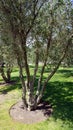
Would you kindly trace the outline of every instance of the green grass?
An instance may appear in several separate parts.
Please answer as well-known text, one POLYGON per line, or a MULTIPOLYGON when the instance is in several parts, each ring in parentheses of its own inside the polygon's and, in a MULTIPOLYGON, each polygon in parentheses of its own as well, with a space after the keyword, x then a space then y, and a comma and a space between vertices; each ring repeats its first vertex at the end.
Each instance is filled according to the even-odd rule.
MULTIPOLYGON (((12 84, 7 86, 0 86, 0 94, 4 94, 5 98, 6 99, 2 102, 0 102, 0 130, 73 130, 73 68, 60 68, 57 72, 52 78, 48 84, 47 84, 45 93, 44 94, 43 99, 49 101, 53 108, 53 112, 51 116, 51 117, 47 118, 49 119, 45 121, 40 123, 29 125, 24 124, 19 122, 14 121, 9 115, 9 110, 11 106, 12 105, 16 102, 21 98, 21 87, 19 77, 18 69, 16 68, 15 68, 12 74, 12 80, 16 80, 17 81, 16 84, 12 84)), ((44 81, 48 74, 48 71, 46 68, 44 76, 44 81)), ((38 73, 37 78, 38 78, 40 71, 41 68, 40 67, 38 73)), ((33 67, 32 65, 31 70, 33 73, 33 67)), ((0 82, 2 82, 1 76, 0 78, 0 82)), ((35 87, 37 83, 37 79, 36 82, 35 87)))

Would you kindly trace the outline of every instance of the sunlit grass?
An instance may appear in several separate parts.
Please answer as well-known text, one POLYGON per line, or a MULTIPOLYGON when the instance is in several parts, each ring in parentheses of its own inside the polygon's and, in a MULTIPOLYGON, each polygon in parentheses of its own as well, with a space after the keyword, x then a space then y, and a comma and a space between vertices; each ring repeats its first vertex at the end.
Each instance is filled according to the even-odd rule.
MULTIPOLYGON (((19 76, 18 68, 15 68, 12 73, 12 80, 16 80, 17 82, 14 84, 9 85, 5 86, 1 86, 0 84, 0 94, 2 94, 6 97, 5 98, 3 102, 0 102, 0 130, 73 130, 73 68, 63 68, 61 67, 53 77, 47 85, 46 88, 43 98, 45 100, 49 101, 50 105, 51 103, 53 108, 53 112, 51 116, 51 117, 47 118, 49 119, 45 121, 40 123, 29 125, 24 124, 13 120, 10 116, 9 114, 9 110, 11 106, 12 105, 21 99, 21 87, 20 83, 19 76), (6 92, 6 94, 3 94, 3 92, 6 92)), ((44 81, 48 74, 48 71, 46 71, 44 75, 44 81)), ((30 68, 31 72, 32 75, 33 73, 33 68, 30 68)), ((1 76, 0 78, 0 83, 3 82, 1 76)), ((39 69, 38 72, 37 78, 40 73, 39 69)))

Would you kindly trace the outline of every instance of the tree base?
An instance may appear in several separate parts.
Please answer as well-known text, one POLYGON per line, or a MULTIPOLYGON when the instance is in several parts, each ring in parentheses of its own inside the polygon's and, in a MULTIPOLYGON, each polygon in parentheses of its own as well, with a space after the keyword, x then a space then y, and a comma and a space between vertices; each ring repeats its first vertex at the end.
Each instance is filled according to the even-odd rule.
POLYGON ((37 123, 44 121, 47 119, 49 119, 47 118, 51 115, 52 111, 52 108, 50 104, 49 106, 49 104, 45 102, 38 105, 37 109, 33 111, 29 111, 25 109, 24 109, 22 101, 19 102, 13 105, 10 109, 10 115, 14 120, 22 122, 26 124, 30 124, 37 123))

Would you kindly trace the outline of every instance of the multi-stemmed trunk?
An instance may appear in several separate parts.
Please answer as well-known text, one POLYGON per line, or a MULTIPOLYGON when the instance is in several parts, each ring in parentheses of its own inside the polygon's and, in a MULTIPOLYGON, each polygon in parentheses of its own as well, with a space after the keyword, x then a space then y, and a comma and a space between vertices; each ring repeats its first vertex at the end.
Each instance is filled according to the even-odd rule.
POLYGON ((31 75, 29 70, 29 66, 27 61, 28 61, 27 59, 26 40, 25 36, 21 34, 20 44, 21 48, 18 46, 17 46, 18 44, 16 40, 16 36, 13 38, 15 39, 14 44, 14 50, 16 54, 17 61, 19 68, 20 76, 22 87, 22 98, 24 106, 25 107, 30 111, 36 109, 38 104, 39 104, 42 97, 45 89, 46 87, 46 85, 51 78, 55 73, 59 67, 61 63, 65 56, 68 49, 68 47, 70 44, 71 39, 69 39, 67 45, 66 43, 66 47, 59 61, 55 67, 52 71, 48 76, 42 85, 43 74, 45 69, 45 68, 48 56, 48 52, 51 40, 52 31, 51 34, 48 40, 46 51, 46 55, 43 66, 41 72, 40 76, 38 80, 38 83, 36 92, 34 92, 34 85, 36 77, 36 75, 38 68, 38 62, 37 60, 39 56, 38 55, 38 48, 36 51, 36 56, 35 67, 33 76, 31 79, 31 75), (23 69, 25 69, 26 75, 26 82, 23 75, 23 69), (22 68, 22 59, 25 62, 23 62, 24 64, 24 68, 22 68))
MULTIPOLYGON (((23 87, 23 89, 24 87, 26 91, 23 91, 25 98, 27 106, 26 104, 26 106, 29 111, 34 110, 35 110, 40 102, 41 99, 44 93, 44 91, 48 82, 56 72, 60 65, 66 54, 71 41, 71 39, 69 39, 65 49, 59 61, 55 67, 52 71, 48 76, 42 85, 41 87, 41 84, 43 76, 43 73, 41 79, 39 78, 41 80, 38 80, 38 84, 36 94, 34 94, 34 84, 33 79, 35 78, 30 79, 32 80, 28 80, 27 81, 23 87), (29 81, 29 83, 27 82, 29 81)), ((36 76, 36 75, 37 74, 33 75, 36 76)))

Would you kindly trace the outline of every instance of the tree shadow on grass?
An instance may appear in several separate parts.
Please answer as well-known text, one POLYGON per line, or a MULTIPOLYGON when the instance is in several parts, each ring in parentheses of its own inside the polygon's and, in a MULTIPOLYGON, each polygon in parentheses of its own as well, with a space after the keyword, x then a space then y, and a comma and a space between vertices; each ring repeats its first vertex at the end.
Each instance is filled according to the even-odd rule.
MULTIPOLYGON (((63 74, 63 76, 67 78, 73 76, 73 70, 67 69, 63 68, 65 69, 58 69, 56 73, 59 74, 59 73, 63 74)), ((45 73, 50 73, 52 71, 50 67, 46 68, 45 69, 45 73)), ((40 68, 38 72, 39 72, 40 74, 41 70, 40 68)))
POLYGON ((4 84, 6 85, 4 86, 0 89, 0 93, 2 94, 6 94, 10 91, 17 89, 21 89, 21 86, 20 79, 17 75, 16 77, 12 77, 11 79, 11 83, 4 84))
POLYGON ((65 121, 66 120, 72 122, 73 122, 73 83, 69 82, 51 82, 46 86, 46 90, 44 94, 43 99, 46 100, 50 101, 50 102, 52 105, 54 111, 53 113, 53 117, 56 119, 61 119, 65 121))
POLYGON ((19 68, 15 68, 12 70, 12 74, 14 72, 18 72, 19 70, 19 68))
MULTIPOLYGON (((73 82, 63 82, 53 81, 55 82, 50 82, 48 83, 44 92, 43 101, 48 101, 48 104, 49 102, 51 106, 52 104, 53 111, 52 116, 53 116, 55 120, 60 119, 63 121, 65 122, 63 123, 67 123, 71 126, 69 127, 72 127, 73 119, 73 82)), ((38 81, 38 76, 35 82, 35 88, 34 88, 36 92, 38 81)))
POLYGON ((11 91, 17 89, 21 89, 21 84, 15 84, 13 85, 9 85, 2 89, 0 89, 0 93, 2 94, 6 94, 11 91))
POLYGON ((73 70, 66 70, 62 69, 64 70, 57 70, 57 73, 62 73, 64 77, 68 77, 66 78, 73 76, 73 70))
POLYGON ((20 77, 18 76, 14 76, 10 79, 13 81, 17 83, 21 82, 20 81, 20 77))

